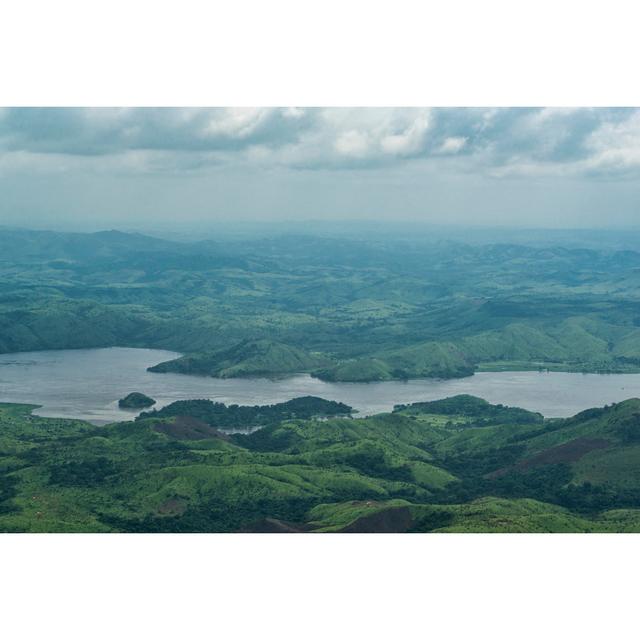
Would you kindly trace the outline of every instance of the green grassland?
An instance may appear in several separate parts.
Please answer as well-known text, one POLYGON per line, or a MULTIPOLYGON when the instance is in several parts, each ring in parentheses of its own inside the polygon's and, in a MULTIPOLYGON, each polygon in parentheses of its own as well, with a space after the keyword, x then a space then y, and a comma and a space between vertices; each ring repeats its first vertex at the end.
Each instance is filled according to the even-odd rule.
POLYGON ((640 399, 631 399, 612 406, 584 411, 573 418, 548 420, 522 409, 490 404, 468 395, 438 401, 397 406, 393 413, 361 418, 327 415, 342 408, 321 399, 302 399, 269 407, 226 408, 214 403, 205 411, 200 401, 175 403, 164 410, 141 415, 137 420, 98 427, 80 421, 35 417, 31 405, 0 405, 0 530, 7 532, 218 532, 241 531, 370 532, 594 532, 640 531, 640 399), (228 435, 223 427, 244 421, 265 425, 252 433, 228 435))
POLYGON ((149 371, 161 373, 168 372, 210 376, 224 378, 267 375, 279 375, 312 371, 328 363, 329 359, 318 354, 312 354, 302 349, 263 339, 261 340, 245 340, 231 347, 208 353, 186 356, 150 367, 149 371))
POLYGON ((386 518, 390 522, 389 514, 405 508, 411 517, 406 532, 441 533, 609 533, 619 532, 632 533, 640 532, 640 510, 634 509, 606 511, 594 517, 575 514, 564 508, 530 499, 508 499, 488 497, 477 499, 466 504, 452 505, 416 505, 404 500, 391 500, 383 502, 349 502, 332 505, 319 505, 309 513, 314 532, 341 532, 350 527, 352 531, 358 532, 357 522, 365 521, 383 523, 386 518))

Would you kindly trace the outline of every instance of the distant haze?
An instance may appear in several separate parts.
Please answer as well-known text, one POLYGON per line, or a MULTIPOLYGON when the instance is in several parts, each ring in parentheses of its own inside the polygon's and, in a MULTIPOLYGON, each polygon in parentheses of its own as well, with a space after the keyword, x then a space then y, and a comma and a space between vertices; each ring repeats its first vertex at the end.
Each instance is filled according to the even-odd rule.
POLYGON ((303 223, 308 220, 339 226, 339 220, 405 221, 452 225, 540 227, 623 227, 637 224, 640 205, 640 109, 392 108, 344 108, 80 109, 0 108, 0 224, 54 228, 198 229, 245 221, 303 223))

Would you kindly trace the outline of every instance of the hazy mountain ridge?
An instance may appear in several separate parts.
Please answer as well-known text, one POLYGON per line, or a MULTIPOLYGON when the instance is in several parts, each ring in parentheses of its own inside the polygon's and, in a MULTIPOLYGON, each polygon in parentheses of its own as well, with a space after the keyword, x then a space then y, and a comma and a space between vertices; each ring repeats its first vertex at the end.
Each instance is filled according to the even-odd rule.
POLYGON ((171 366, 216 375, 272 375, 310 371, 327 380, 360 381, 470 375, 476 369, 546 368, 575 371, 640 372, 640 252, 578 248, 524 246, 511 244, 469 245, 418 238, 412 241, 375 237, 369 241, 315 236, 275 236, 238 242, 178 242, 113 231, 90 234, 0 230, 0 352, 110 346, 165 348, 184 352, 187 358, 171 366), (278 343, 281 355, 266 356, 261 363, 241 352, 246 341, 278 343), (214 354, 224 349, 231 351, 223 367, 214 354))

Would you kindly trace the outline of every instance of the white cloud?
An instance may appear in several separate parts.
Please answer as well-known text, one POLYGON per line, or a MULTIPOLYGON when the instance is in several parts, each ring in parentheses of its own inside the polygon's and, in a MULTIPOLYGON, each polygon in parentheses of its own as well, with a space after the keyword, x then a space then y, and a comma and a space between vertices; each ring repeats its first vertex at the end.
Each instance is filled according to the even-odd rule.
POLYGON ((272 111, 271 109, 257 108, 230 108, 212 112, 211 116, 204 129, 206 135, 214 137, 222 135, 237 138, 246 138, 256 131, 261 124, 267 119, 272 111))
POLYGON ((297 107, 287 107, 283 109, 283 117, 291 119, 298 119, 302 118, 305 114, 305 110, 297 107))
POLYGON ((448 137, 445 139, 440 147, 440 153, 449 153, 453 154, 457 153, 464 148, 467 142, 467 138, 460 136, 456 136, 452 137, 448 137))
POLYGON ((381 140, 380 145, 384 152, 402 156, 416 154, 422 150, 426 134, 429 128, 429 119, 428 115, 422 113, 411 122, 402 132, 384 136, 381 140))
POLYGON ((598 169, 608 171, 623 171, 640 167, 640 112, 635 112, 631 117, 621 122, 605 122, 587 138, 587 146, 592 152, 591 157, 584 164, 589 169, 598 169))
POLYGON ((339 154, 351 157, 361 158, 366 156, 370 149, 370 143, 368 134, 357 130, 351 130, 343 133, 335 140, 334 147, 339 154))
POLYGON ((56 164, 74 168, 86 166, 88 170, 147 172, 194 171, 212 165, 241 167, 344 170, 403 166, 418 159, 437 171, 487 174, 495 177, 588 174, 625 175, 640 169, 640 112, 632 110, 582 109, 499 109, 327 108, 284 108, 138 109, 0 109, 0 165, 6 172, 10 167, 27 172, 30 162, 41 172, 56 164))

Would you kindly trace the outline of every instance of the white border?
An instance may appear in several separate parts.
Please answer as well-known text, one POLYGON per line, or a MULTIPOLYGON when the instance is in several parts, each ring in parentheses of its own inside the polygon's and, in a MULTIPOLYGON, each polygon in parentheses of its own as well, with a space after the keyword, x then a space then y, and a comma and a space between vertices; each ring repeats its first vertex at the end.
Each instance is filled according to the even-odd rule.
POLYGON ((7 105, 217 105, 268 105, 531 106, 638 106, 640 101, 637 73, 638 4, 627 0, 536 0, 450 0, 439 2, 420 0, 326 0, 317 3, 300 0, 226 0, 214 2, 203 0, 112 0, 106 3, 87 0, 23 0, 0 7, 0 103, 7 105))
POLYGON ((634 578, 640 568, 636 536, 496 535, 187 535, 5 536, 0 540, 2 623, 5 637, 17 640, 24 638, 104 639, 123 638, 277 638, 281 639, 400 638, 416 637, 501 639, 580 638, 626 638, 635 632, 636 591, 634 578))

